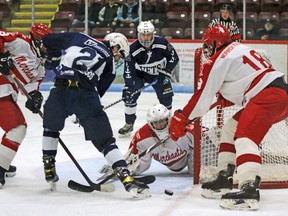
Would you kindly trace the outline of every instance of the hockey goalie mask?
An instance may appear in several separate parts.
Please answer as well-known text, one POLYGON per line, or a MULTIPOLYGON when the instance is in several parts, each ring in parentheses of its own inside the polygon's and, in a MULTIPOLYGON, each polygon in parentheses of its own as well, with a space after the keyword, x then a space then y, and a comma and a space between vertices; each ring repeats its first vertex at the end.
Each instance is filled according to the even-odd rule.
POLYGON ((168 129, 170 118, 170 112, 165 106, 161 104, 157 104, 150 108, 147 114, 147 121, 150 127, 156 134, 159 139, 162 139, 168 136, 169 132, 168 133, 168 129))
POLYGON ((154 40, 154 36, 155 28, 153 24, 149 21, 143 21, 138 25, 137 29, 138 33, 138 39, 141 45, 145 47, 145 48, 149 48, 152 44, 154 40))
POLYGON ((202 49, 204 54, 206 58, 210 58, 214 53, 225 45, 229 44, 232 42, 230 38, 230 34, 228 30, 223 26, 219 24, 218 25, 212 26, 206 29, 203 35, 202 40, 204 44, 203 45, 202 49))
POLYGON ((30 36, 32 45, 36 52, 39 57, 44 57, 46 50, 44 46, 43 48, 43 38, 47 35, 51 33, 52 33, 52 31, 47 25, 41 24, 36 24, 32 26, 29 31, 30 36))

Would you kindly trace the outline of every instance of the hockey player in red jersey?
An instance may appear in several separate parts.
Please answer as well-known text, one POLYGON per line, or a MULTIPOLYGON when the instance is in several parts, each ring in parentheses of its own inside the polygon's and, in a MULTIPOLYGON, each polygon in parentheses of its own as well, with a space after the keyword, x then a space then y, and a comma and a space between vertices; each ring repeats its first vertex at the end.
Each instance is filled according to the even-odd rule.
MULTIPOLYGON (((193 124, 191 124, 186 127, 187 131, 184 136, 175 141, 170 138, 166 140, 169 135, 168 128, 170 120, 170 111, 163 104, 157 104, 150 107, 147 114, 147 123, 137 130, 132 139, 128 150, 125 155, 126 160, 129 165, 129 170, 135 175, 139 175, 145 171, 148 170, 151 165, 153 159, 165 166, 170 170, 174 172, 179 172, 187 167, 189 174, 193 175, 193 163, 192 159, 193 155, 193 124), (160 140, 165 140, 165 141, 153 150, 139 159, 139 154, 144 152, 160 140)), ((112 173, 112 166, 104 165, 100 171, 100 173, 106 173, 104 176, 112 173)))
POLYGON ((183 110, 176 110, 171 120, 169 131, 172 139, 175 140, 185 135, 186 121, 192 120, 205 114, 208 110, 216 93, 220 92, 222 99, 242 107, 223 127, 220 142, 218 164, 218 177, 213 181, 202 184, 202 196, 209 198, 214 198, 221 197, 221 207, 229 209, 258 209, 258 203, 260 199, 259 189, 260 183, 259 170, 261 166, 261 158, 258 147, 265 135, 273 124, 285 119, 288 115, 288 88, 287 84, 284 80, 284 74, 276 70, 262 57, 254 50, 242 44, 230 41, 229 32, 224 26, 216 25, 206 29, 203 35, 203 51, 209 59, 204 63, 202 73, 198 81, 197 91, 191 98, 183 110), (230 192, 233 187, 233 174, 236 166, 239 177, 239 192, 230 192))
POLYGON ((16 167, 10 165, 18 149, 26 134, 27 123, 26 122, 22 112, 16 102, 19 90, 17 86, 9 75, 11 71, 15 74, 17 78, 21 81, 31 98, 26 102, 25 106, 34 113, 38 113, 42 103, 43 98, 41 93, 38 91, 39 85, 45 74, 44 68, 41 61, 42 56, 41 52, 42 42, 42 38, 53 31, 45 25, 41 24, 36 24, 31 27, 28 38, 19 32, 12 33, 4 31, 0 31, 0 104, 1 108, 0 117, 0 126, 5 131, 0 144, 0 186, 5 185, 5 173, 8 174, 12 170, 16 172, 16 167))

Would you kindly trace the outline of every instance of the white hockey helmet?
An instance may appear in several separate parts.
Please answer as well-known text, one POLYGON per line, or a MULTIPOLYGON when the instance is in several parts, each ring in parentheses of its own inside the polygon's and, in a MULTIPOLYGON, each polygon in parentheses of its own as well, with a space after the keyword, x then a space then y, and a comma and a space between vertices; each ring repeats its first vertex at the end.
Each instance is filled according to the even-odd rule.
POLYGON ((119 51, 124 58, 125 58, 129 55, 130 49, 129 44, 127 39, 123 34, 114 32, 109 34, 108 34, 104 37, 103 41, 107 46, 112 47, 118 45, 120 46, 118 53, 119 51))
POLYGON ((170 110, 168 110, 165 106, 161 104, 158 104, 153 106, 148 110, 147 117, 147 121, 151 129, 155 132, 159 139, 162 139, 168 136, 169 132, 168 133, 168 128, 170 120, 170 110))
POLYGON ((147 48, 149 48, 150 47, 154 40, 154 36, 155 28, 151 21, 141 21, 137 28, 138 34, 138 39, 141 45, 147 48), (151 38, 148 39, 150 40, 142 40, 144 39, 140 36, 144 34, 151 34, 151 38))

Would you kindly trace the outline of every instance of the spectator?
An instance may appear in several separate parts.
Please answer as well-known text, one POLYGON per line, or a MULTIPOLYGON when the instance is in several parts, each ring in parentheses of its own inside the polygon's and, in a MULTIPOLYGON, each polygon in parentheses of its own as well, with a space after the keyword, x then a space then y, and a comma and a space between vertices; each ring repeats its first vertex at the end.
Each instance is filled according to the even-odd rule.
MULTIPOLYGON (((94 0, 89 0, 88 3, 88 26, 89 28, 93 28, 100 25, 98 24, 100 24, 98 20, 99 12, 101 8, 101 5, 97 3, 94 2, 94 0)), ((85 1, 83 1, 80 6, 78 13, 78 15, 77 13, 74 20, 72 23, 72 27, 84 27, 85 23, 85 1)))
POLYGON ((164 3, 157 2, 157 0, 148 0, 150 1, 145 1, 145 3, 143 3, 143 20, 151 21, 153 25, 157 28, 163 28, 167 19, 167 17, 165 11, 165 7, 164 3))
POLYGON ((109 0, 108 3, 103 6, 99 13, 100 28, 101 27, 110 27, 115 28, 117 24, 117 13, 118 9, 121 5, 119 3, 115 3, 115 0, 109 0))
POLYGON ((120 6, 117 12, 117 23, 119 27, 135 27, 138 25, 139 21, 139 7, 138 2, 137 2, 134 0, 127 0, 127 4, 126 2, 121 8, 120 6))
POLYGON ((220 7, 220 18, 216 18, 211 21, 209 25, 209 27, 214 26, 218 24, 220 24, 224 26, 229 30, 231 39, 236 42, 240 42, 241 40, 241 36, 238 28, 235 22, 231 18, 232 10, 230 5, 226 4, 225 4, 220 7))
POLYGON ((262 29, 255 33, 252 38, 254 40, 279 40, 280 38, 279 32, 274 26, 270 19, 266 19, 264 26, 264 29, 262 29))

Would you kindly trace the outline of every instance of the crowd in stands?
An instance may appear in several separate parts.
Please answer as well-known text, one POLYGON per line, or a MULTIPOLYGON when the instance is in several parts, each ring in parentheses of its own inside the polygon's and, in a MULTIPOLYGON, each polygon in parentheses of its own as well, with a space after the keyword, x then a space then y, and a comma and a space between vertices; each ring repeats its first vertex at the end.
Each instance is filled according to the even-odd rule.
MULTIPOLYGON (((191 0, 144 0, 142 3, 142 20, 150 20, 156 28, 156 33, 163 36, 167 36, 167 38, 191 38, 193 28, 195 39, 201 39, 203 32, 211 23, 213 19, 221 19, 221 14, 220 9, 222 5, 229 5, 229 20, 235 23, 242 40, 245 33, 246 39, 259 40, 288 40, 288 0, 270 1, 272 0, 246 0, 246 13, 243 13, 243 7, 242 0, 199 0, 195 1, 195 12, 191 14, 191 0), (246 31, 243 33, 243 17, 245 17, 246 25, 246 31), (190 21, 194 18, 195 22, 190 21)), ((139 5, 138 0, 88 0, 89 4, 88 11, 88 20, 89 34, 93 33, 95 37, 101 37, 104 31, 106 33, 117 31, 124 33, 129 38, 136 38, 137 35, 136 28, 139 22, 139 5)), ((85 15, 85 9, 84 0, 62 0, 61 6, 59 4, 59 9, 51 23, 51 27, 57 32, 66 31, 83 31, 85 15)), ((3 0, 0 0, 0 7, 3 0)))

